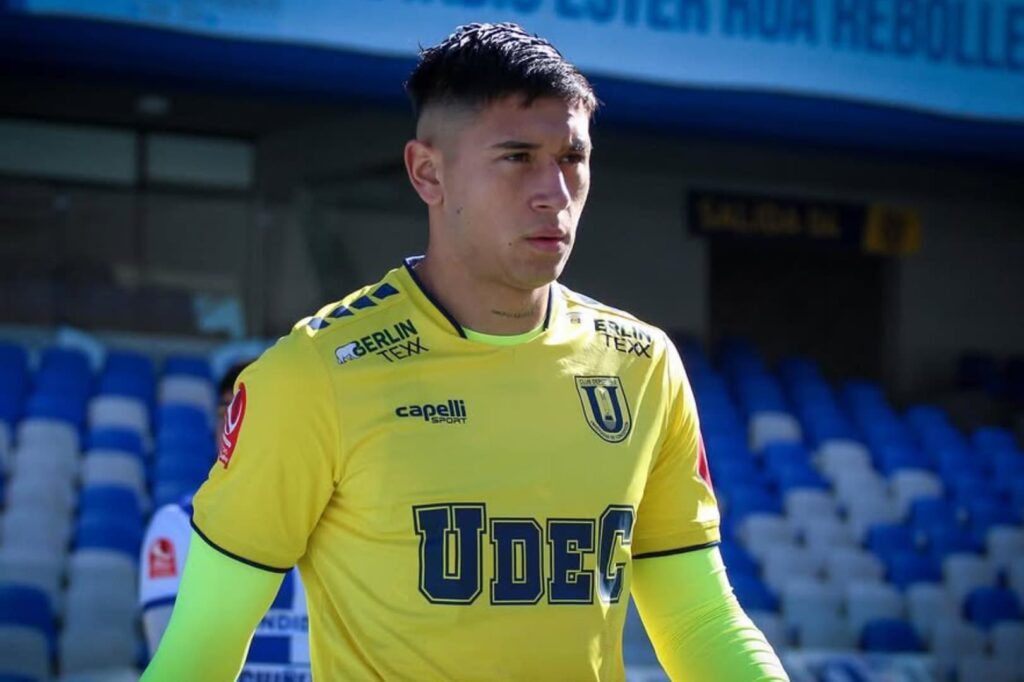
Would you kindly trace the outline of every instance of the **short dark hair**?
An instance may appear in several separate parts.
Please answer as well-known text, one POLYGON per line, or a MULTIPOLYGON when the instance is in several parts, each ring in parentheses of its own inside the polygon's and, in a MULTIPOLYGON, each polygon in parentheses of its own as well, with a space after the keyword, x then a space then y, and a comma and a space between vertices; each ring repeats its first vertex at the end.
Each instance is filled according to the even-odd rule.
POLYGON ((252 360, 245 360, 247 361, 238 362, 229 368, 222 377, 219 383, 218 401, 226 393, 234 393, 234 385, 238 377, 247 366, 252 363, 252 360))
POLYGON ((497 99, 516 94, 522 95, 527 106, 539 97, 553 96, 583 107, 591 117, 600 104, 589 82, 548 40, 529 34, 515 23, 471 23, 459 27, 438 45, 420 49, 420 61, 405 84, 417 122, 426 107, 435 103, 461 105, 479 109, 497 99))

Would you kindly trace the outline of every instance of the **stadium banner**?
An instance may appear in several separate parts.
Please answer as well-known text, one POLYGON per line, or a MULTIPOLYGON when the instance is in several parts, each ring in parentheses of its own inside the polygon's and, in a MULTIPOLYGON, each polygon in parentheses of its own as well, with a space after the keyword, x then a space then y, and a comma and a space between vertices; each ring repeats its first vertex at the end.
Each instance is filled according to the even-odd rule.
POLYGON ((937 679, 934 662, 931 657, 919 654, 877 654, 850 652, 806 651, 787 651, 781 655, 782 662, 792 682, 932 682, 937 679))
POLYGON ((587 73, 659 85, 792 94, 847 100, 989 121, 1024 122, 1024 0, 347 0, 343 2, 268 0, 167 0, 147 2, 124 0, 5 0, 10 10, 45 15, 96 19, 228 38, 311 45, 385 56, 415 56, 420 46, 436 43, 459 24, 475 21, 514 21, 552 41, 587 73))
POLYGON ((846 202, 826 201, 733 192, 693 189, 687 192, 687 223, 690 231, 696 235, 730 239, 757 239, 777 242, 796 241, 855 250, 874 255, 903 256, 915 253, 920 250, 922 226, 918 213, 910 208, 878 204, 871 205, 846 202))

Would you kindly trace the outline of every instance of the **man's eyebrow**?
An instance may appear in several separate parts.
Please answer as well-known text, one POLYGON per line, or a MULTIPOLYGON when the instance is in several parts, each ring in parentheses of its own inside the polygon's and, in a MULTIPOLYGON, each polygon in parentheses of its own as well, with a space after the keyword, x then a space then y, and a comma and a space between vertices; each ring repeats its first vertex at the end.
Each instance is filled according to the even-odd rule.
MULTIPOLYGON (((537 143, 533 143, 517 140, 507 140, 495 144, 490 147, 493 149, 519 150, 532 150, 539 149, 543 146, 537 143)), ((580 152, 585 152, 591 147, 588 143, 579 138, 573 138, 569 146, 569 151, 580 152)))

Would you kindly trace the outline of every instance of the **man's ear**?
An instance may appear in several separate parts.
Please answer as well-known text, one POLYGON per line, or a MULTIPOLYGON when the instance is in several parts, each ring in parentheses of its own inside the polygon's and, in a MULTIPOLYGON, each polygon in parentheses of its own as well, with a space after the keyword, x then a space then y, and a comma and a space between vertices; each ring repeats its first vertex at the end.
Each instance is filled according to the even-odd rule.
POLYGON ((441 203, 444 195, 442 182, 440 149, 428 143, 418 139, 413 139, 406 143, 404 151, 404 161, 408 176, 413 187, 424 202, 429 206, 434 206, 441 203))

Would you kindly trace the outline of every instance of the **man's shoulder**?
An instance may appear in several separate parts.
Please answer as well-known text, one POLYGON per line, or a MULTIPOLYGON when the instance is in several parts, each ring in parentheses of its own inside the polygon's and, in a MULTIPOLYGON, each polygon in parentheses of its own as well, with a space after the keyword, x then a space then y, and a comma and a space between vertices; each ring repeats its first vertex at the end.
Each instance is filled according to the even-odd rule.
POLYGON ((594 326, 597 331, 601 331, 605 328, 617 329, 625 333, 632 333, 638 336, 667 341, 669 337, 663 330, 655 325, 644 320, 629 312, 604 303, 579 292, 570 289, 562 285, 558 286, 566 305, 566 314, 571 315, 585 315, 594 319, 594 326))
POLYGON ((339 299, 322 306, 313 314, 300 319, 288 334, 280 338, 254 365, 253 370, 292 373, 306 369, 322 368, 324 364, 333 364, 338 348, 351 340, 361 338, 392 324, 393 318, 414 316, 403 284, 396 275, 398 270, 392 270, 377 282, 361 287, 339 299))

